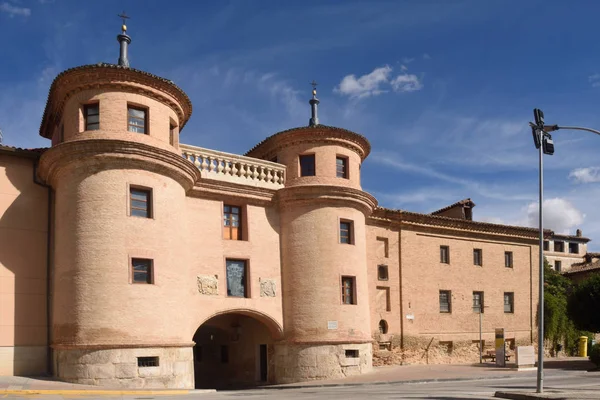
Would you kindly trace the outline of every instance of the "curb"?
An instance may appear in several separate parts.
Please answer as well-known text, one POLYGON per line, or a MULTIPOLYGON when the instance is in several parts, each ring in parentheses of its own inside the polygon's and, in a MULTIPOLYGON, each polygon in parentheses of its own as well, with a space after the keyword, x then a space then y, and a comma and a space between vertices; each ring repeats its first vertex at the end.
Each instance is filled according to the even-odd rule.
POLYGON ((99 390, 93 389, 89 390, 77 389, 0 389, 0 394, 13 395, 177 395, 201 393, 213 393, 217 391, 214 389, 210 389, 200 390, 196 389, 182 390, 171 390, 167 389, 163 390, 128 390, 112 389, 99 390))
POLYGON ((501 376, 457 378, 434 378, 430 379, 408 380, 386 381, 367 382, 347 383, 330 383, 301 385, 277 386, 261 386, 256 389, 280 390, 293 389, 321 388, 334 387, 348 387, 363 386, 376 385, 399 384, 418 384, 435 383, 446 382, 467 381, 484 380, 489 379, 493 380, 513 378, 516 376, 514 375, 505 375, 501 376))
POLYGON ((507 399, 518 400, 527 400, 545 398, 543 397, 537 396, 533 394, 529 394, 510 392, 506 392, 499 391, 495 392, 494 397, 507 399))

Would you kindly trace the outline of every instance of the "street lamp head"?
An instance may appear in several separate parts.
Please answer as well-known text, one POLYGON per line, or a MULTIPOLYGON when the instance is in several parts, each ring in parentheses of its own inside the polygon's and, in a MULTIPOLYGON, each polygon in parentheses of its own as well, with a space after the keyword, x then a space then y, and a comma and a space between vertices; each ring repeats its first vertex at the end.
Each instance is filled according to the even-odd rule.
POLYGON ((542 110, 536 108, 535 110, 534 108, 534 116, 536 124, 537 125, 541 127, 543 127, 544 123, 544 114, 542 110))
POLYGON ((543 141, 543 150, 544 154, 553 155, 554 153, 554 145, 551 134, 546 133, 542 136, 544 136, 543 141))
POLYGON ((539 149, 541 145, 540 134, 541 133, 538 127, 535 125, 531 123, 530 124, 532 130, 532 134, 534 142, 536 149, 539 149))

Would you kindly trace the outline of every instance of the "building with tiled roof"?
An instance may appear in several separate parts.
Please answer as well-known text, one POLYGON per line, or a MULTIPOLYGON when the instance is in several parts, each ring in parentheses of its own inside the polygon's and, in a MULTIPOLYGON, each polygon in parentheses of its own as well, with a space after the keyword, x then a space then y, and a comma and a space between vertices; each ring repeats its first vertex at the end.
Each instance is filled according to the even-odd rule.
POLYGON ((348 130, 319 124, 317 113, 318 99, 313 91, 310 124, 270 135, 242 156, 181 143, 182 129, 191 116, 193 106, 185 92, 171 81, 129 67, 126 49, 131 40, 124 30, 119 36, 122 47, 119 65, 95 64, 69 69, 59 74, 52 84, 38 134, 49 140, 47 149, 19 149, 0 145, 0 373, 11 375, 49 374, 68 382, 126 388, 185 388, 296 382, 365 373, 397 354, 405 363, 478 361, 480 343, 486 349, 493 346, 495 329, 503 327, 509 347, 534 344, 536 334, 538 235, 537 229, 479 222, 473 216, 474 201, 466 199, 429 214, 383 208, 361 185, 361 165, 372 149, 367 137, 348 130))

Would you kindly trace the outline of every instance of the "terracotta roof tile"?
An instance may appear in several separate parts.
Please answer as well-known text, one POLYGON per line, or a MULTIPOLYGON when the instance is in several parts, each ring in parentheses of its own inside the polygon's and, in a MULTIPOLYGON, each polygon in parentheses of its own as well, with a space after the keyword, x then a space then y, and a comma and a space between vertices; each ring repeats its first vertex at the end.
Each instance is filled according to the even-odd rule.
POLYGON ((470 198, 466 198, 455 203, 438 210, 435 211, 430 214, 435 215, 443 212, 458 206, 462 206, 467 205, 470 207, 474 207, 476 205, 475 204, 470 198))
POLYGON ((0 143, 0 153, 9 154, 18 156, 31 157, 38 157, 45 151, 49 148, 21 148, 12 146, 2 145, 0 143))

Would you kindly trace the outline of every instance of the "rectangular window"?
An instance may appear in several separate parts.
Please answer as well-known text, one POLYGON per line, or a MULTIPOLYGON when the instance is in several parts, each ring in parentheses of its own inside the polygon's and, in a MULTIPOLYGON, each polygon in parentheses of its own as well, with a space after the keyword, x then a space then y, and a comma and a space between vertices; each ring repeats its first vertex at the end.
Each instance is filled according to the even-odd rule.
POLYGON ((484 293, 480 291, 476 291, 478 292, 473 292, 473 311, 477 313, 483 313, 484 311, 484 293))
POLYGON ((336 176, 339 178, 343 178, 348 179, 348 158, 339 156, 337 157, 336 158, 336 176))
POLYGON ((355 287, 355 277, 343 276, 342 279, 342 304, 356 304, 355 287))
POLYGON ((313 154, 311 155, 301 155, 299 156, 300 168, 300 175, 301 177, 308 176, 315 176, 315 155, 313 154))
POLYGON ((560 241, 555 241, 554 244, 554 251, 557 252, 564 252, 564 242, 560 241))
POLYGON ((448 264, 450 263, 450 259, 449 246, 440 246, 440 262, 443 263, 448 264))
POLYGON ((510 292, 505 292, 504 295, 504 312, 507 313, 514 313, 514 293, 510 292))
POLYGON ((345 357, 348 358, 359 358, 359 350, 350 349, 346 349, 345 352, 345 357))
POLYGON ((378 265, 378 270, 377 268, 378 274, 378 280, 382 281, 386 281, 389 279, 388 272, 388 266, 386 265, 378 265))
POLYGON ((147 218, 152 218, 152 191, 149 189, 145 189, 130 187, 130 215, 133 216, 147 218))
POLYGON ((340 221, 340 243, 349 244, 354 244, 353 237, 353 222, 351 221, 340 221))
POLYGON ((474 265, 478 266, 482 266, 482 249, 474 249, 473 251, 474 265))
POLYGON ((439 293, 440 313, 451 313, 451 291, 440 290, 439 293))
POLYGON ((147 110, 130 106, 128 108, 128 131, 136 133, 140 133, 144 134, 147 133, 147 110))
POLYGON ((242 212, 241 207, 229 205, 224 205, 223 220, 223 239, 234 240, 242 240, 242 235, 241 222, 242 212))
POLYGON ((511 252, 505 252, 505 267, 508 268, 513 268, 513 253, 511 252))
POLYGON ((174 145, 175 132, 176 126, 171 124, 170 124, 169 131, 169 143, 172 145, 174 145))
POLYGON ((569 243, 568 245, 569 249, 569 253, 572 254, 578 254, 579 252, 579 244, 577 243, 569 243))
POLYGON ((227 295, 231 297, 248 297, 248 292, 247 288, 248 284, 248 280, 247 261, 243 260, 226 259, 226 264, 227 290, 227 295))
POLYGON ((85 131, 92 130, 99 130, 99 103, 94 104, 86 105, 85 104, 84 108, 85 131))
POLYGON ((159 357, 137 357, 137 363, 138 367, 158 367, 159 365, 159 357))
POLYGON ((153 284, 153 261, 150 259, 132 258, 131 264, 132 268, 132 283, 153 284))
POLYGON ((562 262, 557 260, 554 262, 555 266, 555 271, 560 272, 561 272, 562 262))
POLYGON ((549 241, 544 241, 543 248, 544 251, 549 251, 549 241))

